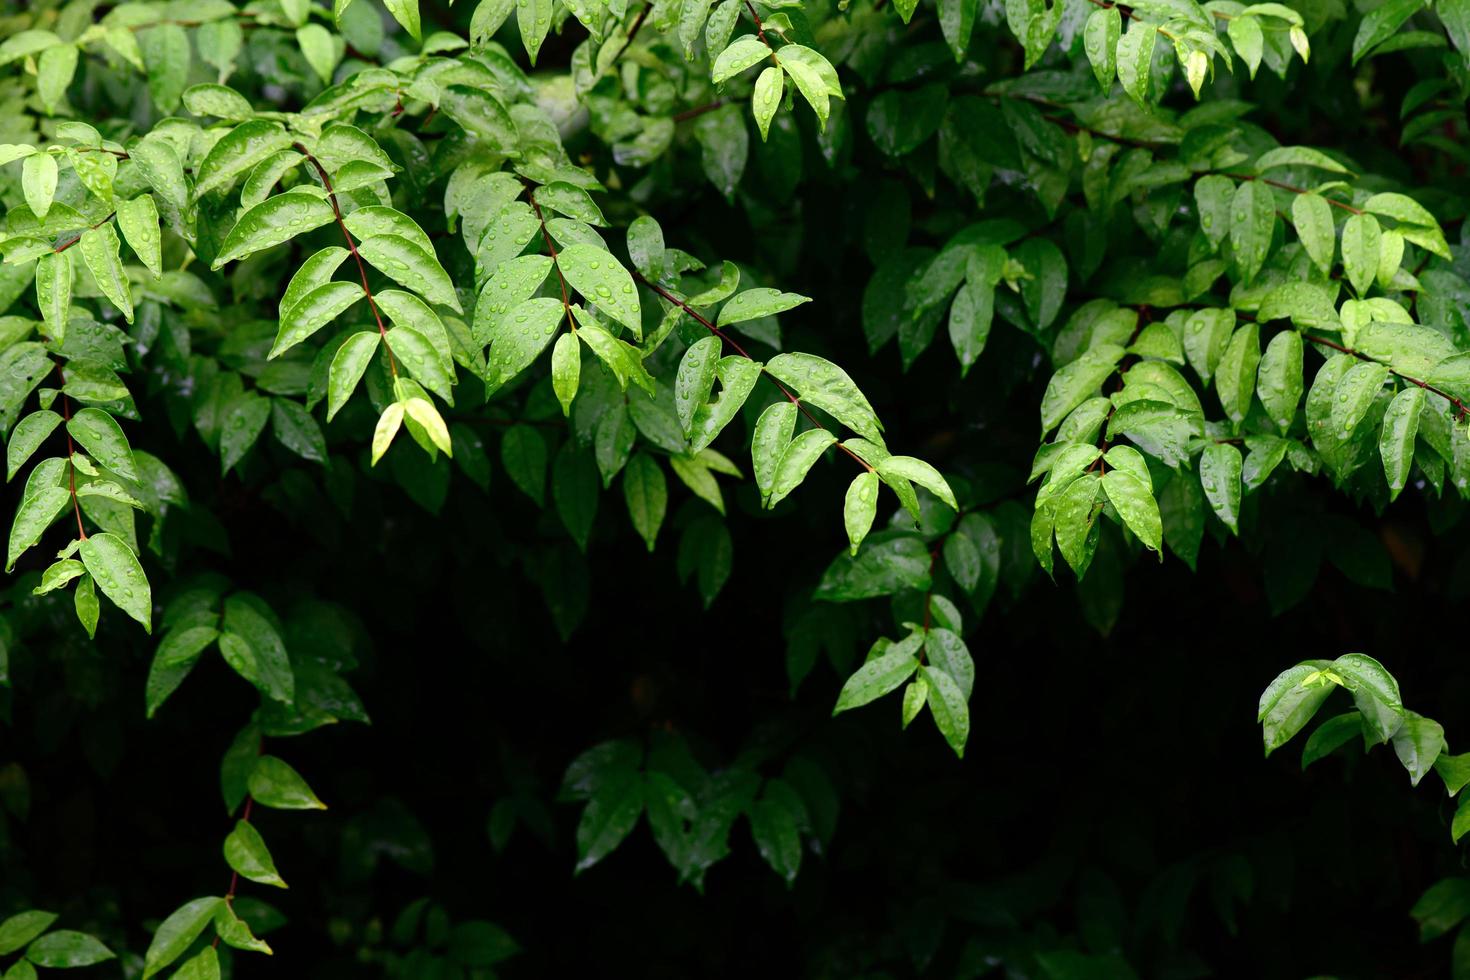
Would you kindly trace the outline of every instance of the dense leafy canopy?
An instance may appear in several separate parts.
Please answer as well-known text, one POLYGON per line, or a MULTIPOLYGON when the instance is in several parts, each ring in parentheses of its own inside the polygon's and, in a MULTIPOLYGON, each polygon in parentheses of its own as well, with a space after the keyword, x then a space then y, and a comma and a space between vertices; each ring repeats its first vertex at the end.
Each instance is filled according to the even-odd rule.
MULTIPOLYGON (((219 763, 221 866, 167 881, 167 908, 67 901, 108 943, 29 905, 57 887, 21 874, 0 877, 0 944, 6 979, 120 958, 127 976, 232 977, 286 920, 269 888, 319 888, 271 850, 294 822, 259 819, 263 810, 319 811, 351 798, 339 873, 349 893, 383 860, 428 875, 435 850, 404 789, 368 788, 295 736, 385 713, 412 728, 391 678, 443 671, 446 704, 491 683, 507 705, 557 732, 553 759, 510 738, 454 775, 499 769, 486 828, 497 853, 524 826, 580 874, 628 848, 642 822, 677 882, 708 893, 711 868, 745 850, 794 888, 815 859, 843 861, 836 817, 861 776, 852 710, 886 743, 917 720, 971 764, 1016 729, 1053 722, 1043 675, 1013 692, 979 650, 1023 622, 1086 622, 1038 658, 1065 675, 1076 652, 1138 619, 1168 635, 1219 554, 1244 552, 1273 615, 1308 604, 1328 566, 1355 590, 1381 589, 1425 559, 1367 523, 1415 509, 1439 537, 1455 534, 1470 487, 1470 249, 1446 233, 1464 218, 1464 98, 1470 90, 1470 4, 1113 0, 630 0, 334 0, 8 3, 0 24, 0 205, 0 415, 14 506, 0 625, 0 732, 34 730, 45 747, 75 724, 99 773, 114 767, 122 731, 82 724, 76 709, 107 704, 107 727, 185 733, 219 763), (689 666, 728 586, 760 611, 717 656, 784 660, 785 689, 761 723, 702 731, 696 702, 594 721, 589 659, 655 628, 668 663, 638 667, 633 703, 655 702, 645 674, 701 669, 721 697, 737 687, 726 662, 689 666), (490 674, 457 660, 467 637, 498 652, 490 674), (1198 585, 1160 586, 1155 561, 1202 570, 1198 585), (563 853, 553 797, 576 815, 563 853), (1152 582, 1124 607, 1124 580, 1152 582)), ((1204 852, 1153 877, 1129 927, 1118 882, 1095 863, 1050 863, 1008 892, 914 860, 916 906, 876 941, 851 924, 807 965, 819 977, 943 963, 955 974, 1068 978, 1205 975, 1207 959, 1180 946, 1184 902, 1199 878, 1229 932, 1279 852, 1204 852), (1037 919, 1052 886, 1078 890, 1075 921, 1037 919), (970 933, 947 945, 946 915, 970 933)), ((1404 649, 1356 653, 1324 634, 1307 651, 1279 649, 1258 711, 1268 755, 1303 730, 1338 686, 1355 702, 1307 737, 1303 767, 1353 744, 1390 744, 1415 786, 1433 769, 1452 798, 1470 781, 1470 757, 1449 753, 1455 730, 1405 708, 1395 677, 1404 649)), ((326 914, 333 942, 393 977, 483 977, 514 968, 522 943, 494 917, 400 896, 392 909, 346 901, 326 914)), ((1425 941, 1457 929, 1455 971, 1470 976, 1470 878, 1448 876, 1413 906, 1425 941)), ((0 869, 30 812, 31 764, 21 752, 0 774, 0 869)), ((157 793, 191 797, 202 776, 171 755, 157 793)), ((1181 662, 1156 698, 1211 680, 1210 668, 1181 662)), ((1463 802, 1448 820, 1453 844, 1470 829, 1463 802)), ((950 820, 932 799, 909 823, 950 820)))

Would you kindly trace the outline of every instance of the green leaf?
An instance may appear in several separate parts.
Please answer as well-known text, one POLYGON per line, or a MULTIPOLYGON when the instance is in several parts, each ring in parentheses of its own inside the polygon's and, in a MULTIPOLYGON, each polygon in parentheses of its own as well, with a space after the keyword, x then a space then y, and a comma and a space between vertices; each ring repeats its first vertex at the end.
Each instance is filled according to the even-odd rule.
POLYGON ((90 639, 94 638, 100 615, 100 603, 96 596, 95 580, 88 574, 81 577, 74 592, 74 609, 79 621, 83 626, 90 639))
POLYGON ((1300 335, 1296 331, 1287 330, 1273 337, 1260 361, 1257 374, 1256 392, 1271 419, 1282 433, 1288 432, 1295 417, 1297 408, 1303 394, 1303 372, 1304 350, 1300 335))
POLYGON ((711 70, 711 80, 717 84, 721 83, 766 59, 771 53, 770 49, 754 35, 745 35, 738 38, 721 52, 714 60, 711 70))
MULTIPOLYGON (((193 116, 215 116, 228 120, 247 120, 256 114, 249 100, 234 90, 221 84, 202 83, 190 86, 182 94, 182 101, 186 110, 193 116)), ((206 45, 201 41, 201 56, 206 45)))
POLYGON ((826 412, 855 432, 868 440, 881 443, 882 426, 868 401, 844 370, 826 359, 806 353, 785 353, 777 356, 765 365, 766 372, 792 389, 801 400, 826 412))
POLYGON ((1236 265, 1243 283, 1250 284, 1263 265, 1270 247, 1275 220, 1275 206, 1271 188, 1260 180, 1242 182, 1234 193, 1231 212, 1230 235, 1236 265))
POLYGON ((275 358, 310 337, 323 326, 353 306, 365 296, 360 283, 336 281, 325 283, 307 292, 281 317, 278 334, 267 357, 275 358))
POLYGON ((220 434, 221 474, 227 473, 241 461, 258 439, 270 417, 270 401, 253 391, 245 391, 230 400, 224 409, 229 421, 220 434))
POLYGON ((589 868, 613 851, 632 830, 643 810, 645 797, 643 782, 636 772, 621 772, 603 782, 592 795, 580 819, 576 833, 578 860, 575 871, 579 873, 589 868))
POLYGON ((132 199, 117 202, 116 222, 124 238, 135 253, 156 279, 162 276, 162 246, 159 213, 151 195, 143 194, 132 199))
POLYGON ((1202 453, 1199 463, 1200 482, 1206 499, 1220 520, 1235 534, 1239 533, 1238 525, 1241 500, 1242 457, 1239 449, 1229 443, 1211 443, 1202 453))
POLYGON ((38 966, 52 968, 69 968, 89 966, 115 958, 115 954, 97 939, 90 935, 76 931, 62 930, 44 935, 32 942, 26 949, 26 959, 38 966))
POLYGON ((755 480, 764 505, 769 506, 769 499, 781 458, 793 436, 798 410, 794 403, 786 401, 774 403, 767 407, 758 418, 752 437, 752 466, 755 480))
POLYGON ((904 456, 888 456, 874 464, 878 472, 888 483, 897 477, 915 483, 928 489, 953 510, 959 510, 958 504, 952 491, 942 475, 931 465, 914 457, 904 456))
POLYGON ((717 325, 722 327, 731 324, 774 315, 810 301, 809 297, 767 288, 753 288, 737 294, 722 307, 717 325))
POLYGON ((132 450, 120 426, 111 415, 100 409, 88 407, 76 412, 66 424, 67 431, 76 442, 101 464, 127 480, 137 481, 139 476, 132 450))
POLYGON ((1424 775, 1428 773, 1445 747, 1443 728, 1436 722, 1411 711, 1404 711, 1402 724, 1392 736, 1392 742, 1396 755, 1409 773, 1412 785, 1416 787, 1424 775))
POLYGON ((1387 365, 1369 362, 1360 362, 1353 365, 1343 376, 1336 389, 1336 396, 1332 405, 1330 424, 1338 438, 1345 439, 1351 436, 1359 424, 1364 419, 1390 375, 1387 365))
POLYGON ((1124 353, 1123 348, 1113 344, 1103 343, 1090 349, 1055 373, 1050 380, 1042 399, 1040 411, 1043 436, 1055 428, 1078 406, 1091 397, 1114 372, 1124 353))
POLYGON ((26 157, 22 166, 22 189, 25 202, 38 219, 45 219, 50 209, 56 192, 58 180, 58 167, 55 156, 49 153, 38 152, 26 157))
POLYGON ((345 341, 334 356, 329 370, 327 418, 329 422, 347 402, 370 363, 378 348, 380 335, 377 331, 363 331, 354 334, 345 341))
POLYGON ((823 55, 812 49, 799 44, 787 44, 782 47, 779 54, 780 64, 817 116, 820 128, 824 130, 830 114, 830 98, 844 98, 836 71, 823 55))
POLYGON ((1231 179, 1222 175, 1211 174, 1202 177, 1195 183, 1194 196, 1201 227, 1213 250, 1217 251, 1221 243, 1229 233, 1232 224, 1231 211, 1237 186, 1231 179))
POLYGON ((1360 23, 1352 47, 1352 64, 1356 64, 1373 49, 1396 33, 1409 18, 1423 8, 1423 0, 1389 0, 1367 12, 1360 23))
POLYGON ((1153 53, 1158 34, 1156 26, 1131 18, 1127 31, 1119 38, 1116 48, 1116 72, 1125 92, 1139 104, 1145 106, 1150 104, 1148 93, 1153 53))
POLYGON ((1161 554, 1163 536, 1162 521, 1157 503, 1150 489, 1135 476, 1120 469, 1113 469, 1104 474, 1101 481, 1108 498, 1123 519, 1125 524, 1146 547, 1161 554))
POLYGON ((580 344, 576 337, 568 333, 560 336, 554 346, 551 361, 552 382, 555 393, 563 408, 564 415, 569 417, 580 383, 580 373, 581 363, 580 344))
POLYGON ((601 311, 630 330, 635 337, 641 337, 641 308, 637 292, 630 274, 605 250, 589 244, 574 244, 559 253, 556 261, 567 283, 601 311))
POLYGON ((274 756, 262 755, 257 759, 248 779, 248 789, 251 796, 261 805, 277 809, 326 809, 326 805, 320 801, 302 777, 284 761, 274 756))
POLYGON ((582 323, 577 335, 612 372, 621 388, 625 390, 630 382, 652 394, 655 390, 653 381, 643 366, 639 350, 615 337, 588 315, 581 312, 579 307, 573 307, 573 315, 582 323))
POLYGON ((1331 271, 1336 244, 1336 233, 1330 205, 1321 195, 1313 193, 1295 195, 1292 207, 1292 220, 1303 247, 1316 266, 1325 274, 1331 271))
POLYGON ((103 594, 132 618, 144 626, 145 631, 151 632, 152 596, 150 585, 136 555, 122 539, 111 533, 104 532, 91 535, 80 543, 81 560, 103 594))
POLYGON ((0 955, 7 955, 21 948, 46 931, 58 918, 56 914, 39 910, 30 910, 16 914, 0 922, 0 955))
POLYGON ((711 335, 699 339, 689 346, 680 361, 675 379, 674 394, 675 409, 686 438, 691 437, 696 409, 708 401, 716 377, 722 342, 719 338, 711 335))
POLYGON ((28 492, 18 507, 10 532, 6 571, 12 570, 17 559, 28 549, 38 543, 45 531, 68 506, 71 498, 67 490, 54 486, 41 489, 33 494, 28 492))
POLYGON ((915 655, 921 641, 921 634, 916 633, 908 640, 892 645, 886 653, 866 663, 848 678, 840 693, 833 711, 834 715, 846 710, 862 706, 896 689, 920 668, 915 655))
POLYGON ((1336 686, 1320 676, 1329 663, 1325 661, 1309 661, 1291 668, 1279 675, 1262 694, 1258 711, 1258 721, 1262 723, 1266 755, 1287 742, 1308 723, 1336 686))
POLYGON ((224 841, 223 850, 225 860, 232 869, 249 880, 282 888, 288 887, 277 871, 272 857, 263 839, 251 823, 242 820, 237 822, 235 827, 224 841))
POLYGON ((625 500, 633 527, 646 542, 649 552, 653 551, 658 532, 664 519, 667 503, 667 483, 661 468, 653 457, 643 453, 637 453, 631 457, 623 472, 623 489, 625 500))
POLYGON ((1216 372, 1215 383, 1222 407, 1232 421, 1241 422, 1249 410, 1255 388, 1257 371, 1261 357, 1259 342, 1259 326, 1255 323, 1245 323, 1236 330, 1226 348, 1216 372))
POLYGON ((292 146, 292 138, 280 123, 261 119, 250 119, 235 127, 212 146, 199 165, 194 190, 195 196, 201 198, 211 192, 225 192, 231 189, 237 181, 265 159, 292 146))
POLYGON ((221 974, 217 951, 213 947, 207 946, 198 953, 186 961, 172 976, 171 980, 220 980, 221 974))
POLYGON ((385 407, 380 415, 374 431, 371 447, 371 465, 375 466, 390 447, 393 440, 401 426, 406 412, 404 404, 400 402, 395 402, 385 407))
POLYGON ((1331 671, 1343 679, 1345 687, 1353 694, 1355 703, 1361 716, 1365 737, 1371 735, 1378 744, 1388 743, 1406 719, 1397 682, 1379 662, 1363 654, 1351 653, 1338 658, 1330 666, 1331 671))
MULTIPOLYGON (((225 238, 211 266, 216 271, 230 262, 288 241, 297 236, 334 220, 332 208, 326 201, 304 190, 293 190, 272 196, 244 213, 225 238)), ((367 259, 365 242, 360 250, 367 259)))
POLYGON ((1380 244, 1381 236, 1379 224, 1371 214, 1354 214, 1349 217, 1344 225, 1342 235, 1342 250, 1344 270, 1355 291, 1361 298, 1376 278, 1380 262, 1380 244))
MULTIPOLYGON (((726 426, 732 421, 753 390, 761 375, 762 367, 759 363, 738 355, 731 355, 720 359, 716 365, 716 375, 721 387, 718 397, 712 401, 702 400, 694 409, 689 432, 691 452, 698 453, 706 449, 726 426)), ((676 407, 678 393, 676 380, 676 407)))
POLYGON ((271 621, 257 609, 248 594, 231 595, 225 600, 221 644, 228 638, 234 643, 248 647, 248 655, 253 668, 248 677, 266 696, 283 704, 290 704, 295 698, 295 684, 292 666, 282 639, 271 621))
POLYGON ((844 523, 850 543, 850 553, 855 556, 872 526, 876 513, 879 480, 876 473, 869 471, 858 475, 849 486, 846 494, 844 508, 844 523))
POLYGON ((1122 32, 1122 17, 1116 6, 1095 8, 1088 17, 1084 30, 1084 48, 1096 78, 1104 94, 1111 91, 1116 72, 1116 51, 1122 32))
POLYGON ((815 593, 816 599, 833 602, 847 602, 893 594, 904 589, 925 590, 931 585, 931 557, 928 549, 921 540, 911 536, 871 535, 855 557, 845 552, 828 567, 815 593))
POLYGON ((1327 756, 1362 733, 1363 729, 1363 716, 1357 711, 1352 711, 1332 717, 1319 725, 1309 737, 1303 749, 1302 768, 1306 769, 1312 763, 1327 756))
POLYGON ((794 816, 785 802, 767 798, 757 802, 749 812, 752 836, 764 861, 791 886, 799 873, 802 851, 800 836, 794 816))
POLYGON ((460 313, 462 309, 449 276, 433 253, 420 245, 399 235, 379 235, 359 242, 358 251, 362 258, 390 278, 419 294, 430 303, 446 306, 460 313))
POLYGON ((1233 16, 1226 24, 1227 32, 1236 52, 1248 67, 1249 76, 1254 79, 1263 55, 1264 37, 1259 20, 1252 16, 1233 16))
POLYGON ((324 27, 318 24, 308 24, 298 28, 296 32, 297 42, 303 56, 324 84, 331 84, 334 71, 340 58, 336 42, 330 32, 324 27))
POLYGON ((1350 174, 1349 170, 1337 161, 1318 150, 1303 146, 1286 146, 1273 149, 1262 154, 1255 163, 1255 169, 1259 172, 1264 172, 1277 167, 1312 167, 1340 174, 1350 174))
POLYGON ((548 457, 546 443, 540 434, 530 425, 516 425, 507 429, 501 444, 502 462, 508 474, 517 487, 540 506, 543 500, 545 475, 548 457))
POLYGON ((552 0, 517 0, 517 19, 521 37, 531 64, 535 65, 538 52, 551 27, 553 8, 552 0))
POLYGON ((919 669, 928 686, 927 701, 937 727, 958 756, 962 758, 970 729, 970 721, 967 701, 955 679, 946 671, 932 664, 919 669))
POLYGON ((1395 499, 1407 484, 1414 457, 1416 439, 1419 429, 1421 412, 1426 398, 1424 389, 1414 386, 1406 386, 1395 395, 1384 414, 1379 443, 1379 448, 1391 499, 1395 499))
POLYGON ((7 481, 11 480, 62 421, 62 417, 53 411, 43 409, 32 413, 22 418, 12 431, 7 447, 7 481))
POLYGON ((144 980, 160 972, 180 957, 210 923, 224 900, 218 897, 205 897, 191 900, 170 914, 156 930, 146 953, 143 974, 144 980))
POLYGON ((191 50, 188 35, 180 24, 164 23, 139 32, 138 40, 147 73, 148 89, 153 105, 161 115, 171 115, 177 107, 182 93, 187 84, 191 58, 191 50))
POLYGON ((1448 795, 1452 797, 1458 794, 1465 785, 1470 784, 1470 753, 1453 756, 1443 753, 1435 760, 1435 768, 1444 781, 1448 795))
POLYGON ((37 262, 35 283, 38 304, 45 322, 47 335, 57 343, 63 342, 70 317, 74 273, 72 252, 68 251, 45 253, 37 262))
POLYGON ((802 432, 787 444, 775 471, 768 506, 773 506, 796 489, 805 478, 810 469, 826 450, 837 442, 837 438, 825 429, 813 428, 802 432))
POLYGON ((312 254, 293 275, 287 285, 278 305, 279 318, 284 320, 293 308, 297 306, 305 296, 330 281, 333 274, 349 256, 348 250, 339 246, 329 246, 312 254))
POLYGON ((146 714, 149 719, 185 679, 205 649, 218 639, 219 633, 213 625, 184 628, 171 628, 160 643, 151 666, 145 693, 146 714))
POLYGON ((767 141, 771 123, 781 103, 784 87, 784 74, 780 68, 775 66, 768 66, 758 76, 752 97, 752 111, 763 141, 767 141))

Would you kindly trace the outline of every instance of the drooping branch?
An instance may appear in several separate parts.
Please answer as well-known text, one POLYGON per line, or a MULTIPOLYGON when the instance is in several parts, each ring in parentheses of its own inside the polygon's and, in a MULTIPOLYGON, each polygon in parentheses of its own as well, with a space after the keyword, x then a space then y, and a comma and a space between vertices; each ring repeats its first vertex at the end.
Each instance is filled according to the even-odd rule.
MULTIPOLYGON (((664 299, 675 305, 746 359, 755 360, 741 345, 681 299, 666 290, 634 269, 631 274, 639 281, 648 286, 664 299)), ((814 416, 793 392, 768 372, 763 371, 791 403, 816 427, 828 431, 826 427, 814 416)), ((840 441, 834 444, 847 455, 869 472, 875 472, 873 467, 840 441)))
POLYGON ((388 355, 391 375, 396 379, 398 374, 395 358, 388 341, 386 329, 369 284, 366 266, 357 249, 355 239, 347 227, 329 176, 319 160, 302 144, 297 142, 292 147, 300 152, 316 171, 322 182, 334 214, 335 221, 346 241, 350 252, 356 263, 365 295, 376 322, 384 348, 388 355))

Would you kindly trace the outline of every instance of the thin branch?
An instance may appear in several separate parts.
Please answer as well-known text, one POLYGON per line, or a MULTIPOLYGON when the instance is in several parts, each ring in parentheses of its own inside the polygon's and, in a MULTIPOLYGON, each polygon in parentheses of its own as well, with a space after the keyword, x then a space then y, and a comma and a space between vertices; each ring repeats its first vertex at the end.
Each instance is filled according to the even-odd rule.
POLYGON ((697 117, 720 108, 726 104, 725 99, 718 99, 713 102, 677 113, 672 118, 675 123, 686 121, 697 117))
POLYGON ((1470 414, 1470 408, 1464 401, 1433 385, 1397 370, 1383 362, 1361 352, 1329 340, 1313 335, 1303 334, 1303 338, 1307 340, 1370 363, 1383 364, 1391 374, 1424 390, 1444 398, 1455 407, 1458 420, 1464 421, 1470 414))
MULTIPOLYGON (((233 901, 236 896, 240 877, 239 872, 232 868, 230 884, 224 899, 225 904, 233 912, 233 901)), ((247 794, 244 801, 244 808, 241 815, 240 822, 249 824, 253 805, 253 797, 247 794)), ((217 931, 212 943, 212 948, 218 949, 221 938, 217 931)))
MULTIPOLYGON (((1258 181, 1300 195, 1314 192, 1310 190, 1260 176, 1224 172, 1220 175, 1238 180, 1249 181, 1258 181)), ((1361 215, 1366 213, 1350 205, 1319 194, 1329 204, 1356 215, 1361 215)))
POLYGON ((575 331, 576 327, 573 320, 569 300, 569 295, 566 282, 559 264, 558 254, 548 230, 539 204, 535 198, 535 188, 531 187, 528 194, 529 199, 541 228, 544 241, 548 250, 558 277, 564 310, 568 320, 569 328, 575 331))
MULTIPOLYGON (((58 253, 63 252, 75 245, 80 241, 82 234, 78 234, 53 248, 53 252, 58 253)), ((114 218, 117 213, 114 211, 98 222, 90 226, 88 230, 95 230, 114 218)))
POLYGON ((757 32, 760 41, 767 46, 773 64, 780 65, 775 49, 766 36, 763 27, 763 23, 756 10, 751 0, 745 0, 746 7, 753 19, 757 32))
POLYGON ((630 28, 626 39, 609 64, 615 64, 627 50, 633 42, 651 11, 653 4, 648 2, 640 11, 630 28))
POLYGON ((358 268, 364 292, 376 322, 384 348, 388 354, 391 375, 396 379, 398 374, 395 358, 387 340, 387 332, 370 287, 365 264, 358 251, 353 237, 346 225, 331 181, 323 166, 311 152, 299 142, 292 145, 315 169, 321 180, 334 213, 335 221, 345 238, 350 252, 358 268))
MULTIPOLYGON (((648 286, 660 296, 675 305, 746 359, 755 360, 746 350, 709 320, 680 299, 634 269, 632 273, 634 278, 648 286)), ((815 426, 825 431, 827 429, 784 384, 764 370, 763 364, 762 369, 788 400, 815 426)), ((838 440, 836 446, 869 472, 875 472, 875 468, 838 440)))

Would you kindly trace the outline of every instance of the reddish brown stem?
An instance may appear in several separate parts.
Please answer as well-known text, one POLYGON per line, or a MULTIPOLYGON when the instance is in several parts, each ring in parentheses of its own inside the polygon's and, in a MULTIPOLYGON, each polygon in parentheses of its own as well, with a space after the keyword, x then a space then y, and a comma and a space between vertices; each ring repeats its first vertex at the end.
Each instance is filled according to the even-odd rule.
MULTIPOLYGON (((1309 190, 1271 179, 1252 175, 1246 175, 1231 173, 1225 173, 1222 175, 1236 180, 1251 181, 1258 181, 1299 195, 1313 193, 1309 190)), ((1345 203, 1323 196, 1327 203, 1331 205, 1355 215, 1363 215, 1363 211, 1345 203)))
MULTIPOLYGON (((53 248, 53 252, 59 253, 65 251, 78 243, 82 235, 78 234, 53 248)), ((98 222, 90 226, 89 230, 95 230, 114 218, 117 213, 114 211, 98 222)))
MULTIPOLYGON (((1470 417, 1470 408, 1460 399, 1439 388, 1424 381, 1396 370, 1389 365, 1385 365, 1391 374, 1424 390, 1444 398, 1454 406, 1459 420, 1470 417)), ((1314 335, 1302 334, 1305 340, 1318 344, 1367 362, 1381 364, 1384 363, 1351 348, 1314 335)))
MULTIPOLYGON (((727 344, 741 356, 753 361, 753 357, 732 338, 682 300, 670 293, 654 282, 645 277, 635 269, 632 274, 638 280, 648 286, 664 299, 674 304, 720 339, 727 344)), ((816 427, 825 430, 827 429, 786 386, 767 372, 767 375, 789 401, 816 427)), ((841 442, 835 443, 839 449, 869 472, 874 472, 874 468, 841 442)))
POLYGON ((780 63, 777 57, 775 48, 771 45, 764 32, 763 23, 756 10, 751 0, 745 0, 745 4, 754 22, 759 39, 770 51, 770 56, 773 63, 779 66, 780 63))
POLYGON ((557 273, 560 286, 562 300, 569 327, 575 331, 575 325, 572 319, 569 300, 569 295, 566 282, 559 264, 558 254, 548 230, 539 204, 535 198, 535 189, 531 188, 527 194, 541 228, 543 238, 557 273))
POLYGON ((713 102, 677 113, 672 118, 676 123, 692 119, 717 109, 726 104, 724 99, 720 99, 713 102))
MULTIPOLYGON (((232 908, 232 902, 236 896, 239 882, 239 872, 232 869, 230 884, 224 899, 225 904, 232 908)), ((253 806, 253 797, 246 795, 244 802, 244 807, 240 820, 244 823, 249 823, 253 806)), ((211 946, 217 949, 221 940, 217 931, 211 946)))
POLYGON ((350 252, 358 268, 363 289, 379 330, 381 339, 389 358, 390 372, 396 380, 398 373, 395 358, 388 342, 386 329, 369 284, 365 263, 357 250, 355 240, 346 225, 330 178, 322 165, 302 143, 295 143, 294 148, 303 155, 316 171, 325 189, 334 214, 335 221, 346 241, 350 252))
POLYGON ((637 16, 630 28, 626 39, 614 56, 611 63, 616 63, 631 45, 639 32, 652 8, 653 4, 649 3, 644 6, 637 16))

